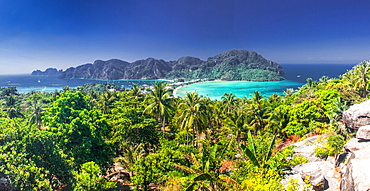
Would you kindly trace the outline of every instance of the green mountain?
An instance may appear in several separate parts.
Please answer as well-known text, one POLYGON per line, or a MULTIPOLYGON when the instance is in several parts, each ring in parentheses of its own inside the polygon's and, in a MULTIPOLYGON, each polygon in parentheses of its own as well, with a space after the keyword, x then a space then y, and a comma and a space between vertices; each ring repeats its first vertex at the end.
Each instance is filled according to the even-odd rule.
MULTIPOLYGON (((75 78, 96 79, 105 79, 109 80, 124 79, 210 79, 233 80, 264 81, 272 81, 281 80, 285 79, 281 76, 284 72, 281 65, 265 59, 258 53, 241 49, 233 49, 209 58, 205 61, 194 57, 183 57, 175 61, 171 61, 167 62, 161 59, 150 58, 143 60, 139 60, 131 63, 117 59, 113 59, 105 61, 97 60, 92 64, 86 64, 69 68, 62 73, 58 78, 67 79, 75 78)), ((41 71, 36 74, 42 74, 41 71)))

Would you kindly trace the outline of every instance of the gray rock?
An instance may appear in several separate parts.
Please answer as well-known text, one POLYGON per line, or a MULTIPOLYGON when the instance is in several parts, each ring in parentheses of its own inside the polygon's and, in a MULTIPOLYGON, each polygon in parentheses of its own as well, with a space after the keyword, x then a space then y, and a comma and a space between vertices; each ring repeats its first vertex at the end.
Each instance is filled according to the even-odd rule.
MULTIPOLYGON (((348 141, 344 146, 345 153, 340 154, 336 157, 330 157, 325 161, 315 161, 315 158, 311 158, 311 162, 295 166, 287 174, 282 181, 282 184, 287 187, 291 178, 298 180, 297 183, 299 187, 298 190, 307 190, 307 185, 304 183, 304 179, 310 181, 312 185, 308 189, 313 190, 342 191, 370 191, 370 140, 353 138, 348 141)), ((297 154, 302 154, 308 157, 312 157, 312 146, 318 143, 314 142, 318 137, 312 137, 303 141, 295 143, 297 147, 297 154)))
POLYGON ((356 134, 356 138, 360 139, 369 140, 370 140, 370 125, 366 125, 368 126, 363 126, 359 128, 356 134))
POLYGON ((349 109, 344 112, 343 113, 343 121, 346 125, 352 132, 363 126, 370 125, 370 100, 367 100, 367 101, 357 104, 352 105, 349 109))
POLYGON ((63 70, 58 70, 55 68, 48 68, 44 71, 38 70, 33 71, 31 74, 32 75, 50 76, 58 76, 62 74, 63 72, 63 70))
POLYGON ((347 191, 347 190, 352 191, 365 191, 370 190, 370 165, 369 167, 370 161, 370 141, 359 140, 355 138, 348 141, 344 147, 347 152, 349 153, 347 158, 342 162, 345 164, 340 165, 340 170, 342 174, 341 189, 347 191))
POLYGON ((318 146, 316 142, 318 136, 313 136, 300 141, 295 143, 292 145, 296 147, 293 149, 295 153, 308 159, 308 162, 312 162, 323 161, 323 160, 315 156, 315 148, 318 146))

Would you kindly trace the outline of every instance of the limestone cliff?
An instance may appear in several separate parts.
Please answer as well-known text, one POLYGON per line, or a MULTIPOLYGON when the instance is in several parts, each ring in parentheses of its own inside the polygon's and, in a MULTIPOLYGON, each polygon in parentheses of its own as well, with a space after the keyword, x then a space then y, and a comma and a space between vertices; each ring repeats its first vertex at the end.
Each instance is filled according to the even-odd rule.
POLYGON ((60 76, 63 72, 63 70, 58 70, 55 68, 49 68, 44 71, 38 70, 33 71, 31 74, 32 75, 36 75, 51 76, 60 76))
POLYGON ((260 81, 274 81, 283 79, 282 74, 284 74, 281 65, 265 59, 258 53, 240 49, 233 49, 211 57, 204 61, 198 58, 192 57, 183 57, 177 60, 167 62, 161 59, 150 58, 143 60, 139 60, 131 63, 116 59, 107 60, 107 61, 98 60, 91 64, 86 64, 69 68, 60 75, 59 78, 67 79, 74 78, 97 79, 105 79, 109 80, 124 79, 158 79, 162 78, 171 79, 176 79, 180 78, 189 79, 199 78, 204 79, 241 80, 260 81))

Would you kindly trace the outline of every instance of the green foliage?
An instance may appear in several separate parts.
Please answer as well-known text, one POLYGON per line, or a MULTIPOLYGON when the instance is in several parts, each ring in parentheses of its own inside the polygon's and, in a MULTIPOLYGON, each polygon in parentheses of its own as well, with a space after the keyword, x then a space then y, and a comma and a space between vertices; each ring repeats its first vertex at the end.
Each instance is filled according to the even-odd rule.
POLYGON ((74 190, 79 191, 83 191, 81 190, 88 191, 96 191, 111 190, 115 190, 116 186, 116 182, 109 182, 102 176, 101 172, 100 167, 93 162, 88 162, 81 165, 81 172, 79 172, 76 176, 76 181, 75 185, 74 190))
MULTIPOLYGON (((114 183, 108 181, 104 174, 115 175, 121 174, 124 184, 134 185, 141 190, 157 189, 166 190, 282 190, 281 180, 284 174, 283 169, 306 162, 305 158, 295 155, 291 146, 285 147, 290 136, 299 137, 311 133, 330 132, 322 138, 322 147, 316 148, 316 155, 323 158, 340 152, 348 134, 338 130, 337 125, 341 115, 351 104, 359 102, 369 94, 369 83, 363 83, 369 76, 367 63, 363 63, 336 80, 323 77, 317 82, 307 78, 307 84, 300 88, 298 92, 287 90, 284 96, 273 95, 267 98, 257 91, 248 98, 237 98, 232 94, 225 94, 220 101, 202 97, 195 93, 189 93, 183 98, 170 98, 171 91, 164 82, 153 83, 154 87, 146 95, 141 87, 135 86, 130 90, 122 92, 102 92, 99 86, 110 87, 103 85, 86 85, 86 89, 74 89, 66 87, 64 91, 49 93, 34 92, 18 95, 15 88, 0 89, 0 99, 3 104, 0 113, 0 167, 1 177, 8 178, 16 190, 108 190, 114 188, 114 183)), ((238 68, 225 63, 220 65, 192 66, 192 72, 186 73, 187 78, 211 78, 259 80, 266 80, 270 74, 266 71, 260 72, 257 64, 238 68)))
POLYGON ((293 166, 300 164, 307 163, 308 161, 308 159, 299 155, 294 155, 291 161, 290 160, 290 165, 293 166))
POLYGON ((316 147, 315 152, 315 156, 319 157, 320 158, 325 159, 329 156, 333 156, 341 152, 344 145, 346 143, 344 137, 340 135, 334 133, 330 133, 325 139, 318 140, 324 145, 321 147, 320 146, 316 147))
POLYGON ((191 79, 210 79, 233 80, 260 81, 272 81, 283 80, 284 78, 276 72, 276 68, 270 65, 263 63, 233 63, 236 61, 232 59, 231 60, 225 61, 216 65, 208 66, 206 65, 194 66, 190 68, 179 70, 174 70, 168 73, 166 76, 167 79, 176 79, 180 78, 191 79))
POLYGON ((302 136, 310 132, 312 132, 318 127, 323 127, 329 121, 329 117, 332 109, 335 105, 333 103, 337 100, 340 95, 337 90, 332 89, 327 90, 320 90, 315 93, 311 99, 304 99, 302 102, 295 105, 290 109, 289 114, 290 117, 289 122, 286 127, 282 130, 289 136, 293 134, 297 135, 302 136))
POLYGON ((149 94, 146 98, 146 100, 149 105, 145 108, 144 112, 149 114, 155 117, 158 121, 162 123, 163 128, 166 122, 166 121, 170 116, 172 108, 169 102, 170 102, 169 95, 170 97, 171 91, 168 87, 168 84, 163 82, 164 81, 158 81, 154 83, 153 84, 153 90, 150 91, 149 94))
POLYGON ((70 173, 70 162, 55 142, 55 137, 50 133, 46 131, 41 131, 34 127, 28 127, 25 122, 18 119, 0 119, 0 136, 1 145, 0 150, 2 154, 0 157, 0 171, 6 174, 17 189, 52 189, 59 188, 62 184, 69 185, 71 181, 72 177, 70 173))
POLYGON ((159 134, 157 128, 160 124, 154 119, 149 116, 144 114, 145 107, 144 103, 139 101, 142 98, 138 97, 131 97, 130 93, 123 92, 118 95, 118 99, 112 104, 111 115, 106 116, 108 117, 107 122, 112 128, 109 134, 109 138, 108 142, 114 145, 118 153, 121 151, 118 151, 127 145, 125 144, 134 145, 143 144, 147 146, 151 145, 153 146, 158 144, 159 140, 159 134))
POLYGON ((58 136, 58 143, 69 156, 73 158, 77 167, 88 161, 93 161, 101 165, 107 165, 111 158, 112 154, 111 148, 105 141, 109 132, 110 127, 107 124, 106 119, 101 117, 101 112, 97 110, 91 109, 88 101, 88 97, 79 91, 73 92, 66 91, 61 94, 56 101, 52 103, 50 107, 44 112, 44 124, 49 126, 48 130, 54 133, 58 136))
POLYGON ((268 165, 267 165, 272 154, 272 150, 274 147, 276 138, 276 134, 273 138, 269 146, 265 149, 263 151, 264 154, 261 156, 257 156, 256 147, 252 136, 249 130, 248 135, 248 146, 243 145, 240 145, 243 152, 248 158, 254 166, 259 168, 262 167, 268 167, 268 165))

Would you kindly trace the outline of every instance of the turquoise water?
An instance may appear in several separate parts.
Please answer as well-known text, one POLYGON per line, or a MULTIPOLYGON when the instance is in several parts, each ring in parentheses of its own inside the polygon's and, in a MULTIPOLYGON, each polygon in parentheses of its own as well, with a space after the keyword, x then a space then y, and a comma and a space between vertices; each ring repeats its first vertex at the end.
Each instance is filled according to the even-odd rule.
POLYGON ((275 93, 282 95, 287 88, 291 88, 296 89, 304 83, 295 82, 287 80, 282 81, 260 82, 236 81, 216 81, 200 83, 197 83, 185 86, 177 90, 176 95, 180 97, 184 96, 188 92, 196 92, 200 95, 210 97, 211 99, 215 99, 220 100, 222 96, 226 93, 230 93, 234 94, 238 97, 248 97, 256 91, 260 91, 262 95, 269 96, 275 93))
POLYGON ((218 81, 194 84, 186 86, 182 88, 177 91, 177 95, 181 97, 185 95, 187 91, 188 92, 192 92, 196 91, 200 95, 209 97, 212 99, 216 99, 220 100, 222 96, 226 93, 230 93, 234 94, 238 97, 249 97, 249 95, 254 93, 254 91, 259 90, 264 96, 269 96, 275 93, 282 95, 284 91, 288 88, 296 89, 306 83, 306 78, 311 78, 315 81, 318 81, 322 76, 326 76, 332 78, 336 78, 340 75, 351 69, 355 64, 281 64, 285 73, 284 78, 287 79, 283 81, 265 82, 255 82, 235 81, 231 82, 225 81, 218 81))
MULTIPOLYGON (((231 93, 235 94, 239 97, 243 97, 248 96, 256 90, 260 91, 264 95, 268 96, 274 93, 282 94, 287 88, 291 88, 296 89, 305 83, 307 78, 312 78, 313 80, 317 80, 324 75, 330 77, 337 77, 353 67, 354 64, 282 64, 283 68, 286 73, 284 76, 286 80, 284 81, 270 82, 223 82, 218 81, 201 84, 194 84, 181 88, 178 92, 178 96, 184 96, 188 92, 196 91, 203 96, 208 96, 214 99, 220 99, 224 93, 231 93)), ((113 83, 118 86, 127 88, 131 88, 134 83, 143 86, 150 86, 155 80, 108 80, 110 81, 94 79, 59 79, 55 77, 23 75, 0 75, 0 87, 4 87, 15 86, 19 92, 25 93, 33 91, 50 92, 63 89, 63 87, 68 86, 72 88, 84 85, 86 83, 113 83)))

